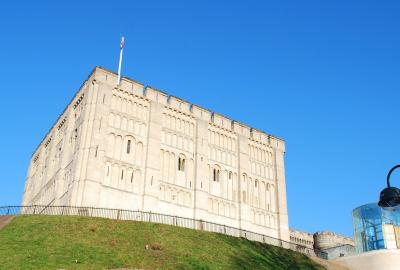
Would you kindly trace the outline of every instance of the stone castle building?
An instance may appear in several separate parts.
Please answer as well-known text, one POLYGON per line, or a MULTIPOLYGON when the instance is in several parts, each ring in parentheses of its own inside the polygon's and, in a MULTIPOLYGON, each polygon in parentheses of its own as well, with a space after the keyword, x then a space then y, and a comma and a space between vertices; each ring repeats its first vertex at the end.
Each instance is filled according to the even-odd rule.
POLYGON ((308 247, 306 248, 314 249, 314 235, 310 233, 290 228, 290 240, 293 244, 294 243, 301 245, 308 247))
POLYGON ((284 161, 285 145, 283 140, 213 112, 130 79, 124 77, 117 86, 117 74, 100 67, 96 67, 34 152, 29 167, 23 199, 23 205, 51 205, 86 206, 148 211, 186 217, 223 224, 267 235, 289 241, 284 161))
POLYGON ((340 257, 347 256, 351 255, 355 253, 355 244, 353 238, 341 235, 333 232, 327 231, 320 231, 313 234, 306 232, 290 228, 290 241, 293 243, 304 246, 310 249, 313 249, 316 255, 323 258, 328 259, 334 259, 340 257))

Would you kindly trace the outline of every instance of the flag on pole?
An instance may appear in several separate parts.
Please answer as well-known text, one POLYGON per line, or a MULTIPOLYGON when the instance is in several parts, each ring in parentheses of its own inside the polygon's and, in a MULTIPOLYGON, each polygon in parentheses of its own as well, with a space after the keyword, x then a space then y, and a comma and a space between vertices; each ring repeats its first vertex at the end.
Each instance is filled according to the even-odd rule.
POLYGON ((122 35, 120 43, 120 55, 118 69, 118 76, 117 85, 121 84, 120 83, 121 75, 121 69, 122 59, 124 44, 124 38, 122 35))
POLYGON ((124 38, 122 35, 120 43, 120 49, 123 49, 124 45, 124 38))

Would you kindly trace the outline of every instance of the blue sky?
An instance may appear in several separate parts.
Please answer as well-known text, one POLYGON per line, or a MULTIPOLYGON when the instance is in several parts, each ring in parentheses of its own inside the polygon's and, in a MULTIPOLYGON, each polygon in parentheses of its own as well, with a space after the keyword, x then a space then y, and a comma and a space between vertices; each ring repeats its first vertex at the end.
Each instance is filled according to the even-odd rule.
MULTIPOLYGON (((319 230, 331 230, 348 235, 352 234, 351 211, 354 207, 377 200, 380 190, 384 187, 386 174, 392 165, 399 163, 400 137, 399 118, 400 26, 400 2, 396 1, 171 1, 98 1, 5 1, 0 8, 0 71, 2 96, 0 110, 2 129, 0 144, 0 205, 20 204, 27 169, 31 154, 95 65, 117 70, 120 34, 126 37, 123 68, 124 75, 135 79, 285 139, 287 149, 286 160, 287 194, 290 226, 312 232, 319 230)), ((399 173, 393 173, 393 184, 400 186, 399 173)))

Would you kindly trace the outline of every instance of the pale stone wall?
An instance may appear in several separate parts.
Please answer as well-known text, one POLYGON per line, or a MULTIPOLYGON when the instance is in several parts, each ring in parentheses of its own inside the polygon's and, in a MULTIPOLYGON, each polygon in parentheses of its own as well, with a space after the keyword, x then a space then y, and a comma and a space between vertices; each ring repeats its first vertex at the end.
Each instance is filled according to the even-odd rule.
POLYGON ((343 244, 345 245, 341 245, 329 248, 323 250, 319 250, 322 252, 318 253, 318 254, 329 260, 334 259, 341 257, 343 257, 350 256, 355 254, 355 247, 351 245, 347 244, 343 244))
POLYGON ((305 246, 311 249, 315 248, 314 247, 314 238, 313 234, 302 231, 296 230, 291 228, 290 231, 290 240, 293 244, 294 243, 305 246))
POLYGON ((303 231, 297 230, 290 228, 290 241, 295 244, 302 245, 314 250, 317 256, 327 259, 332 259, 343 256, 347 256, 351 255, 355 253, 355 245, 353 239, 349 237, 340 235, 333 232, 325 231, 317 232, 313 234, 303 231))
POLYGON ((327 231, 322 231, 320 232, 316 232, 314 235, 314 243, 315 249, 322 250, 339 246, 344 245, 350 245, 354 247, 355 245, 353 238, 337 234, 333 232, 327 231))
POLYGON ((200 219, 245 229, 289 241, 284 160, 285 146, 284 141, 208 110, 127 78, 122 78, 120 86, 116 85, 117 75, 98 66, 86 81, 32 156, 32 160, 29 168, 23 200, 23 205, 42 204, 105 207, 149 211, 200 219))

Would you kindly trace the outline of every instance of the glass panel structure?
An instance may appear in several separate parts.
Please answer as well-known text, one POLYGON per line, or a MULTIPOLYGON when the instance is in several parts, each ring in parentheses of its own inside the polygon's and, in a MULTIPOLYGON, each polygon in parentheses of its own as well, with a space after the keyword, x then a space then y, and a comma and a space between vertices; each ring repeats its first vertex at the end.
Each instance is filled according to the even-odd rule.
POLYGON ((359 253, 375 250, 384 249, 400 249, 400 207, 392 208, 381 208, 375 203, 371 203, 359 207, 353 210, 352 214, 354 230, 354 237, 356 248, 356 252, 359 253))

